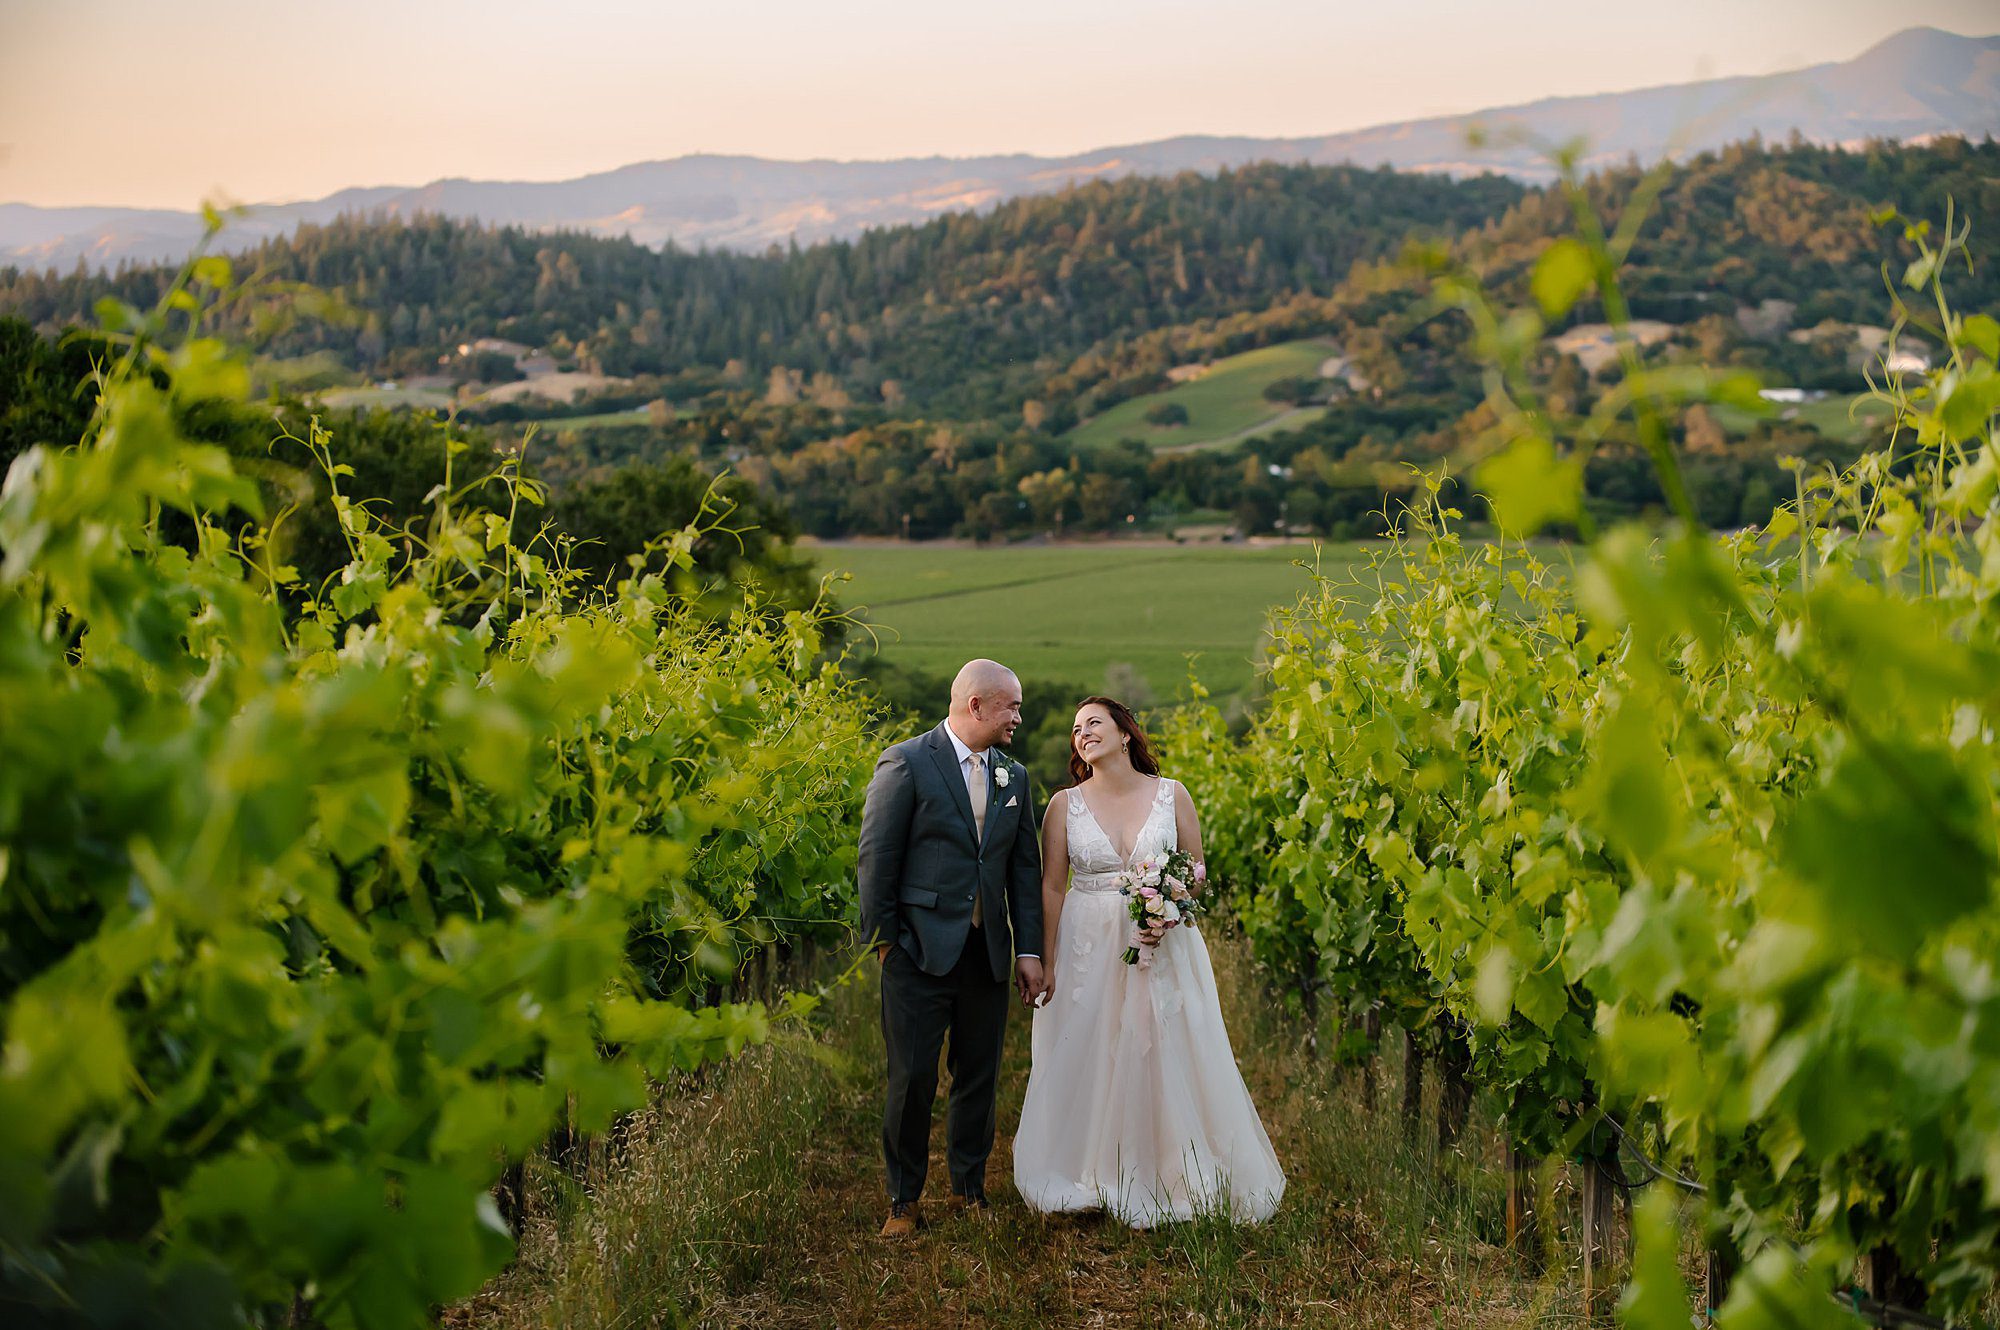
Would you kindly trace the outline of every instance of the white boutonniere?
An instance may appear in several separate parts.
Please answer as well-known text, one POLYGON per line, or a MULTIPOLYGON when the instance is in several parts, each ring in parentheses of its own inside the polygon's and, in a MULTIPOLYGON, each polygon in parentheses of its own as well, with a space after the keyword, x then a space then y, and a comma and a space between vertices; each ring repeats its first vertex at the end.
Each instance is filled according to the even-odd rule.
POLYGON ((994 781, 996 786, 1003 789, 1009 785, 1011 777, 1009 770, 1005 765, 997 765, 994 770, 994 781))

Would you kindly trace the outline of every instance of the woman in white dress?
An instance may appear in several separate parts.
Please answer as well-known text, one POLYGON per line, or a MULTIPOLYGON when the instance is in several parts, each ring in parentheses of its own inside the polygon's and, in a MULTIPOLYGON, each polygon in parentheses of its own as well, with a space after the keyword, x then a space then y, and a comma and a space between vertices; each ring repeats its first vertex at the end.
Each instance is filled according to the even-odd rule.
POLYGON ((1052 989, 1033 1015, 1031 1074, 1014 1150, 1015 1185, 1030 1208, 1044 1213, 1102 1209, 1136 1228, 1215 1212, 1253 1223, 1272 1215, 1284 1191, 1284 1176, 1233 1057, 1207 950, 1196 927, 1183 924, 1149 936, 1151 964, 1141 967, 1121 960, 1134 926, 1114 879, 1137 859, 1182 848, 1201 861, 1200 825, 1186 788, 1160 774, 1143 733, 1127 708, 1108 698, 1092 697, 1078 708, 1072 734, 1071 785, 1051 799, 1043 826, 1044 962, 1052 989))

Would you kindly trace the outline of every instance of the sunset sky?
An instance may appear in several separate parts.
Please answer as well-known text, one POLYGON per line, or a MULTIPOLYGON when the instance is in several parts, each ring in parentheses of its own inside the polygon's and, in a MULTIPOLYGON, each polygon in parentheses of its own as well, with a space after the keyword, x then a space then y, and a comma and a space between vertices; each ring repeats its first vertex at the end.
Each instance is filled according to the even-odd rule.
POLYGON ((1996 0, 1689 0, 1647 7, 1575 2, 1263 0, 1012 0, 1002 7, 917 0, 768 0, 764 3, 474 0, 0 0, 0 202, 194 207, 205 195, 258 202, 317 197, 349 185, 416 185, 442 176, 555 180, 640 161, 698 152, 840 158, 1069 152, 1185 134, 1310 135, 1535 99, 1785 69, 1851 57, 1896 30, 1925 23, 1970 35, 2000 31, 1996 0))

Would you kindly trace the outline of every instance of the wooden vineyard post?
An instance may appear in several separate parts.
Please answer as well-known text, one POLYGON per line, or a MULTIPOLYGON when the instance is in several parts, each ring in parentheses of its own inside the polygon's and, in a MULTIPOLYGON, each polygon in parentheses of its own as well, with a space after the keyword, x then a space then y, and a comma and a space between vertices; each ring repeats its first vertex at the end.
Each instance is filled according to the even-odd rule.
POLYGON ((1868 1251, 1865 1262, 1866 1286, 1869 1297, 1878 1303, 1921 1312, 1928 1299, 1928 1289, 1907 1267, 1891 1244, 1885 1242, 1868 1251))
MULTIPOLYGON (((1920 1313, 1928 1300, 1928 1289, 1922 1280, 1904 1261, 1891 1239, 1886 1237, 1865 1253, 1864 1263, 1865 1289, 1874 1302, 1920 1313)), ((1878 1176, 1878 1184, 1887 1200, 1877 1218, 1878 1230, 1886 1234, 1895 1230, 1901 1188, 1894 1175, 1885 1169, 1878 1176)))
POLYGON ((1717 1313, 1726 1299, 1737 1268, 1737 1255, 1727 1236, 1718 1236, 1710 1241, 1705 1249, 1704 1278, 1705 1325, 1713 1326, 1717 1313))
POLYGON ((1364 1042, 1362 1087, 1364 1100, 1372 1108, 1376 1101, 1378 1093, 1378 1063, 1381 1032, 1380 1009, 1372 1005, 1358 1019, 1359 1029, 1364 1042))
POLYGON ((1506 1244, 1525 1270, 1538 1273, 1544 1266, 1537 1213, 1539 1184, 1537 1161, 1523 1152, 1510 1138, 1506 1148, 1507 1185, 1505 1209, 1506 1244))
POLYGON ((1300 979, 1298 991, 1306 1029, 1306 1048, 1309 1055, 1317 1056, 1319 1049, 1320 1006, 1318 988, 1312 976, 1308 975, 1300 979))
POLYGON ((497 1206, 510 1231, 517 1236, 522 1232, 526 1211, 525 1199, 526 1183, 525 1162, 518 1160, 507 1166, 493 1189, 497 1206))
POLYGON ((1468 1121, 1472 1092, 1470 1081, 1470 1048, 1463 1034, 1455 1031, 1446 1038, 1439 1056, 1441 1076, 1437 1123, 1438 1146, 1441 1153, 1452 1149, 1462 1134, 1468 1121))
POLYGON ((1617 1249, 1614 1243, 1614 1224, 1616 1209, 1616 1194, 1607 1160, 1598 1156, 1584 1160, 1581 1187, 1583 1230, 1583 1296, 1585 1317, 1590 1320, 1608 1322, 1616 1303, 1619 1280, 1617 1249))
POLYGON ((1423 1079, 1423 1056, 1414 1032, 1406 1030, 1404 1037, 1403 1079, 1401 1110, 1402 1127, 1405 1140, 1413 1146, 1416 1142, 1421 1111, 1423 1079))
POLYGON ((586 1176, 588 1161, 588 1141, 578 1128, 577 1098, 574 1092, 566 1094, 563 1117, 554 1129, 543 1151, 549 1159, 579 1181, 586 1176))

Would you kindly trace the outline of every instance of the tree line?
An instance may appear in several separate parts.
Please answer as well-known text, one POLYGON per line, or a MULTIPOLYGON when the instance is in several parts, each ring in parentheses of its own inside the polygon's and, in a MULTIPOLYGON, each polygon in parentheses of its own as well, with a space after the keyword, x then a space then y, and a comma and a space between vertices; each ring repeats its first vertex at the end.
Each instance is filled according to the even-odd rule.
MULTIPOLYGON (((632 572, 632 559, 657 571, 665 563, 656 538, 703 518, 707 530, 690 548, 687 575, 711 589, 703 594, 718 615, 752 597, 781 611, 809 608, 819 596, 817 578, 791 544, 798 530, 789 513, 741 479, 705 471, 693 457, 669 453, 633 460, 555 490, 537 478, 534 460, 486 430, 443 422, 428 414, 319 410, 297 400, 251 403, 190 393, 177 398, 177 428, 190 438, 222 448, 238 471, 257 482, 269 510, 291 509, 268 535, 279 560, 298 571, 301 587, 319 588, 351 561, 351 548, 332 500, 332 479, 315 464, 310 446, 315 424, 332 439, 343 491, 393 528, 423 520, 450 467, 465 512, 504 514, 515 501, 505 471, 525 476, 528 501, 520 519, 563 550, 569 565, 598 583, 632 572), (736 591, 718 600, 723 585, 736 591)), ((48 339, 20 320, 0 318, 0 474, 35 444, 58 448, 85 435, 98 408, 98 387, 116 360, 114 345, 93 333, 48 339)))
MULTIPOLYGON (((1257 165, 1223 173, 1101 182, 839 242, 753 254, 651 250, 626 240, 424 218, 344 218, 259 245, 246 265, 274 282, 306 284, 334 296, 346 319, 299 321, 269 336, 268 350, 285 357, 330 349, 358 369, 389 374, 422 367, 472 337, 509 337, 610 375, 725 373, 762 380, 774 367, 835 380, 850 397, 958 418, 1006 414, 1043 399, 1059 413, 1086 388, 1143 370, 1220 334, 1230 344, 1374 326, 1423 292, 1392 272, 1410 238, 1432 238, 1484 256, 1503 286, 1565 222, 1567 206, 1555 194, 1490 175, 1461 180, 1346 167, 1257 165), (1276 310, 1280 320, 1233 324, 1276 310)), ((1941 215, 1947 198, 1982 216, 2000 188, 2000 144, 1949 139, 1916 148, 1878 141, 1856 150, 1752 141, 1698 156, 1676 169, 1660 196, 1659 226, 1631 251, 1633 315, 1682 322, 1775 297, 1797 302, 1801 327, 1829 318, 1866 323, 1880 304, 1879 262, 1894 258, 1894 238, 1872 234, 1866 216, 1891 199, 1941 215)), ((86 321, 106 293, 143 306, 173 278, 173 265, 127 265, 112 273, 0 270, 0 308, 49 331, 86 321)), ((1644 178, 1637 165, 1596 175, 1587 186, 1600 210, 1616 208, 1644 178)), ((1988 241, 1975 236, 1965 299, 1980 306, 1996 295, 1988 241)), ((272 311, 248 301, 227 317, 248 333, 272 311)), ((1599 316, 1587 301, 1573 317, 1599 316)))
MULTIPOLYGON (((1409 464, 1470 463, 1490 421, 1468 321, 1436 306, 1406 251, 1415 242, 1469 265, 1494 289, 1524 299, 1534 260, 1571 219, 1558 195, 1493 177, 1453 180, 1347 168, 1259 166, 1217 175, 1103 182, 838 243, 755 254, 655 252, 622 240, 482 227, 440 219, 343 220, 263 244, 249 259, 265 287, 209 317, 246 336, 261 329, 269 364, 329 357, 375 374, 424 368, 465 339, 496 334, 548 349, 562 363, 633 380, 590 410, 658 401, 650 424, 545 436, 535 464, 565 495, 637 463, 734 472, 812 534, 969 535, 1102 531, 1220 513, 1241 530, 1371 535, 1408 490, 1409 464), (1070 426, 1126 398, 1166 387, 1168 369, 1308 335, 1336 342, 1366 390, 1339 392, 1312 423, 1226 451, 1155 455, 1139 444, 1082 452, 1063 437, 1070 426), (326 294, 328 317, 301 318, 297 283, 326 294)), ((1890 198, 1942 217, 1947 201, 1984 216, 2000 206, 2000 145, 1952 139, 1918 147, 1875 142, 1857 150, 1749 142, 1691 158, 1660 180, 1655 223, 1627 255, 1631 314, 1676 325, 1648 358, 1754 369, 1770 382, 1826 389, 1861 386, 1853 326, 1874 318, 1884 271, 1900 271, 1907 247, 1868 220, 1890 198), (1789 305, 1770 327, 1741 316, 1774 300, 1789 305)), ((1848 457, 1855 450, 1795 421, 1762 423, 1723 441, 1701 420, 1679 423, 1707 521, 1756 521, 1786 484, 1783 456, 1848 457)), ((0 272, 0 307, 55 338, 108 295, 141 303, 171 278, 167 268, 128 267, 109 275, 0 272)), ((1637 451, 1611 444, 1589 463, 1590 500, 1606 515, 1635 511, 1661 500, 1637 451)), ((1588 408, 1605 388, 1575 357, 1541 351, 1540 380, 1557 402, 1588 408)), ((1602 216, 1622 207, 1648 178, 1634 165, 1589 177, 1582 189, 1602 216)), ((1991 239, 1972 235, 1962 298, 1975 309, 1998 297, 1991 239)), ((1604 317, 1585 297, 1551 331, 1604 317)), ((483 413, 517 439, 516 404, 483 413)))

